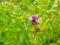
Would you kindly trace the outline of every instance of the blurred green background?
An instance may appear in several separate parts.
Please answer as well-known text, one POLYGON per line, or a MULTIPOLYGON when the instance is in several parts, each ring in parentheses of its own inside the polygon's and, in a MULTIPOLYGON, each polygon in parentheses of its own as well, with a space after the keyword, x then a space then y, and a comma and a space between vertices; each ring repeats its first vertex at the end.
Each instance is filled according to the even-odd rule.
POLYGON ((0 0, 0 45, 60 45, 60 0, 0 0), (40 16, 42 20, 40 24, 39 22, 38 28, 39 26, 41 28, 40 32, 37 33, 36 38, 35 40, 34 37, 34 26, 30 23, 29 18, 32 14, 33 15, 34 14, 38 14, 39 16, 39 18, 40 16))

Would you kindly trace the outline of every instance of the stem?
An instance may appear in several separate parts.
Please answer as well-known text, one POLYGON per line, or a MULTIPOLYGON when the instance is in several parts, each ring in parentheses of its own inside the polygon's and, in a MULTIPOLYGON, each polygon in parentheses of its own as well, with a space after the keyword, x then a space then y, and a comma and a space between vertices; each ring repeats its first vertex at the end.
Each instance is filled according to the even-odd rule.
POLYGON ((35 30, 37 27, 37 25, 34 25, 34 39, 36 39, 36 30, 35 30))
POLYGON ((34 31, 34 39, 36 39, 36 31, 34 31))

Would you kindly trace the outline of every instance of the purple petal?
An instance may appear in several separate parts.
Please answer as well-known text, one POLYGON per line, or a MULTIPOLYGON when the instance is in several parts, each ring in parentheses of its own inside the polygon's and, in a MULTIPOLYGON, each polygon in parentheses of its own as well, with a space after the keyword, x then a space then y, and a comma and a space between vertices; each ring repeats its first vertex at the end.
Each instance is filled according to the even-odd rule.
POLYGON ((30 22, 32 19, 33 21, 32 17, 33 16, 29 17, 30 22))
POLYGON ((40 18, 36 20, 37 23, 41 22, 41 18, 40 18))

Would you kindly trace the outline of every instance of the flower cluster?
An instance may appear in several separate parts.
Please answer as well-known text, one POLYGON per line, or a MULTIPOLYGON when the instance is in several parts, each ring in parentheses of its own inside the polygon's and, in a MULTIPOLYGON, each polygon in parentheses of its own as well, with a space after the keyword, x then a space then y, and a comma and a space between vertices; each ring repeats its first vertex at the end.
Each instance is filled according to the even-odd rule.
POLYGON ((29 17, 29 19, 31 23, 31 24, 35 25, 39 23, 41 20, 42 19, 38 17, 38 14, 34 14, 36 15, 31 15, 33 16, 29 17))

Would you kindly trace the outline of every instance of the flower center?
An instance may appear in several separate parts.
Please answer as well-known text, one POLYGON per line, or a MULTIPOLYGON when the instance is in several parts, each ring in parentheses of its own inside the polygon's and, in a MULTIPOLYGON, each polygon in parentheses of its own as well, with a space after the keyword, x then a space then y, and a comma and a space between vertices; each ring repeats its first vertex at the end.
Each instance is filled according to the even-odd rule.
POLYGON ((37 22, 34 20, 32 20, 32 22, 37 22))

